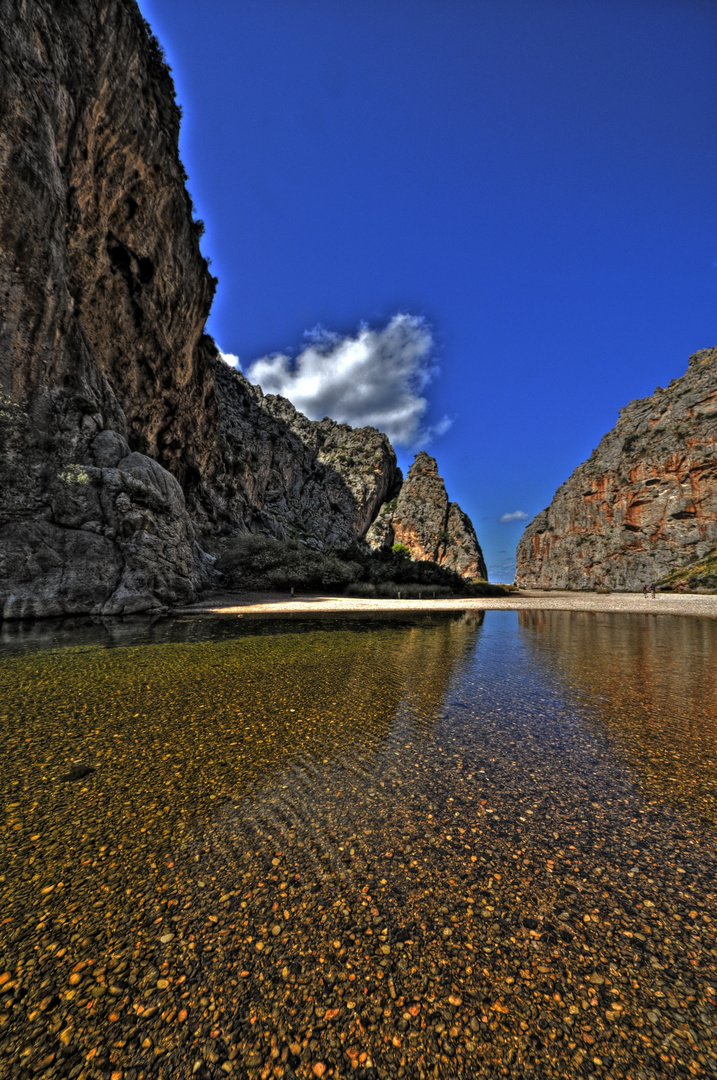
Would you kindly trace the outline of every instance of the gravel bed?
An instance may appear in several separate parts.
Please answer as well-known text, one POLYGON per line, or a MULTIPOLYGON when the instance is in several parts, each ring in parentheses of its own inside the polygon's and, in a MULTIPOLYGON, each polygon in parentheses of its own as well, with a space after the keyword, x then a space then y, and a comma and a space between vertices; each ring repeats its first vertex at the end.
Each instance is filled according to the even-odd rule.
POLYGON ((476 614, 421 624, 256 626, 253 633, 97 648, 84 644, 0 657, 0 772, 4 814, 0 830, 0 1077, 123 1080, 159 1078, 381 1077, 613 1077, 622 1080, 713 1075, 717 1072, 714 794, 715 708, 709 693, 717 625, 673 619, 650 639, 640 618, 613 623, 553 612, 547 615, 476 614), (668 693, 681 671, 702 686, 676 714, 668 693))

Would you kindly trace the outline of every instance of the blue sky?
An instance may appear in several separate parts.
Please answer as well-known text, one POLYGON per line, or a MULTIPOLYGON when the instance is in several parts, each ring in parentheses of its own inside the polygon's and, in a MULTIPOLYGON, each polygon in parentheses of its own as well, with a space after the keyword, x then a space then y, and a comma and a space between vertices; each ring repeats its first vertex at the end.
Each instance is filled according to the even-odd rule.
MULTIPOLYGON (((244 370, 261 357, 282 353, 288 373, 317 324, 339 336, 322 347, 330 362, 377 341, 386 367, 386 327, 428 327, 430 345, 415 363, 425 409, 398 456, 405 467, 428 440, 451 495, 472 516, 493 579, 512 580, 514 549, 525 522, 499 519, 520 510, 532 518, 615 422, 619 407, 684 373, 689 353, 717 342, 717 3, 704 0, 205 0, 141 0, 140 7, 165 48, 184 110, 181 152, 219 286, 208 328, 224 351, 239 355, 244 370), (414 321, 391 324, 397 314, 414 321)), ((374 390, 390 394, 391 380, 374 390)))

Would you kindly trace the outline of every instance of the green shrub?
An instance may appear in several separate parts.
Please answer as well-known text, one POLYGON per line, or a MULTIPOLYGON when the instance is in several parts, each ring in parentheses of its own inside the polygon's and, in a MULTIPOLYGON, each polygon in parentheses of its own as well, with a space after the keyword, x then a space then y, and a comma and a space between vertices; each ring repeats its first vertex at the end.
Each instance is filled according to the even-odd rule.
POLYGON ((393 554, 398 557, 404 559, 411 559, 410 547, 402 543, 398 542, 393 544, 391 549, 393 554))
POLYGON ((376 584, 368 582, 359 582, 348 586, 345 591, 345 595, 350 597, 392 599, 400 598, 405 599, 434 599, 449 598, 454 595, 454 590, 445 585, 425 585, 406 583, 387 582, 376 584))
POLYGON ((287 590, 292 587, 300 589, 341 589, 354 579, 358 569, 348 560, 341 560, 335 553, 314 550, 296 540, 281 541, 264 534, 248 534, 223 543, 216 565, 230 587, 287 590))
POLYGON ((465 595, 472 597, 506 596, 517 591, 516 586, 499 583, 492 583, 485 580, 475 579, 465 585, 465 595))
POLYGON ((661 590, 669 591, 678 590, 676 591, 690 590, 712 592, 717 591, 717 546, 711 549, 700 559, 696 559, 693 555, 686 565, 676 569, 657 583, 661 590))
POLYGON ((387 595, 395 595, 396 587, 414 584, 421 590, 444 589, 448 594, 461 593, 471 587, 459 575, 434 563, 413 560, 391 550, 372 551, 360 543, 343 550, 314 550, 297 539, 279 540, 265 534, 246 534, 224 540, 216 549, 217 569, 223 576, 226 587, 240 589, 250 588, 288 590, 292 587, 301 590, 323 590, 331 592, 344 592, 346 588, 360 583, 388 590, 387 595))
POLYGON ((226 539, 215 548, 217 570, 223 575, 225 588, 234 589, 267 589, 287 591, 292 587, 300 591, 320 591, 348 595, 395 598, 400 590, 402 598, 421 595, 427 599, 458 595, 467 596, 505 595, 510 589, 479 580, 468 582, 453 571, 431 562, 406 558, 405 554, 388 549, 373 551, 361 543, 339 550, 311 548, 297 539, 279 540, 267 534, 246 534, 226 539))
POLYGON ((77 464, 67 464, 57 475, 57 479, 68 485, 78 484, 79 485, 88 485, 90 482, 90 476, 82 466, 77 464))

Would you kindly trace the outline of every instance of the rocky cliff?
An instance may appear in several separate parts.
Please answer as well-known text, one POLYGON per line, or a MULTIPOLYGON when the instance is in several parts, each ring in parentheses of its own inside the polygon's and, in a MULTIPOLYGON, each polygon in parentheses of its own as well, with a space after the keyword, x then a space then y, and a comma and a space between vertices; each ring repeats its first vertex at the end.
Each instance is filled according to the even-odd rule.
POLYGON ((9 617, 86 612, 119 614, 185 602, 212 580, 212 565, 201 546, 213 537, 257 530, 311 544, 341 546, 362 538, 382 504, 399 489, 401 478, 389 439, 370 428, 357 431, 329 420, 313 424, 282 399, 266 396, 224 365, 204 328, 216 283, 198 246, 203 223, 195 221, 178 152, 180 112, 161 50, 133 0, 0 0, 0 612, 9 617))
POLYGON ((207 576, 180 484, 192 485, 208 461, 207 439, 198 438, 202 413, 211 421, 218 411, 210 358, 200 340, 215 286, 201 255, 177 148, 179 114, 170 77, 135 5, 114 0, 49 4, 33 0, 0 0, 0 393, 0 608, 7 616, 97 610, 118 613, 189 598, 207 576))
MULTIPOLYGON (((313 464, 315 482, 308 485, 305 480, 297 492, 302 510, 296 510, 287 516, 286 494, 265 493, 262 504, 289 521, 300 522, 306 536, 339 546, 363 538, 384 501, 400 489, 403 475, 397 465, 395 453, 386 435, 371 427, 356 429, 328 418, 311 422, 285 398, 275 395, 264 395, 260 388, 233 376, 244 389, 248 388, 263 414, 290 436, 292 445, 297 441, 313 464)), ((287 461, 277 477, 284 492, 289 486, 286 482, 290 466, 287 461)))
POLYGON ((588 460, 560 487, 550 505, 529 524, 518 546, 516 581, 523 587, 582 589, 598 586, 631 591, 704 558, 717 542, 717 348, 711 348, 691 355, 687 373, 650 397, 632 402, 620 411, 618 423, 604 438, 588 460))
POLYGON ((463 577, 487 579, 487 572, 481 549, 471 522, 458 505, 449 501, 443 479, 439 475, 436 461, 422 450, 416 457, 396 498, 383 506, 366 536, 367 542, 374 548, 388 547, 396 543, 405 544, 414 559, 434 562, 458 573, 463 577))

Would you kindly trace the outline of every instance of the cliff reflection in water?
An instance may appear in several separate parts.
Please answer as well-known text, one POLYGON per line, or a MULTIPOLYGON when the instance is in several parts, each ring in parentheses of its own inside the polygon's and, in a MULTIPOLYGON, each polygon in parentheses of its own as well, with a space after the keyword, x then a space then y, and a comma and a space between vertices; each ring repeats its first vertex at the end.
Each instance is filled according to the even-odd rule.
POLYGON ((0 1076, 141 1080, 274 1080, 354 1077, 358 1080, 492 1080, 503 1073, 557 1080, 587 1072, 611 1080, 662 1075, 705 1075, 717 1058, 715 1032, 714 833, 654 797, 661 792, 706 808, 713 790, 701 762, 712 754, 714 691, 708 678, 715 631, 695 621, 531 615, 492 611, 489 616, 300 620, 170 620, 141 627, 85 624, 14 634, 0 649, 0 789, 7 813, 0 823, 0 1076), (645 775, 651 806, 624 766, 627 751, 645 775), (681 705, 671 691, 692 673, 681 705))
POLYGON ((30 799, 42 783, 45 814, 55 814, 73 789, 44 785, 59 779, 76 763, 92 766, 117 819, 140 819, 145 829, 212 810, 211 804, 240 793, 245 785, 311 758, 370 753, 387 735, 396 717, 416 713, 425 722, 440 704, 449 676, 474 642, 480 616, 424 621, 417 624, 352 622, 350 631, 334 619, 319 629, 316 619, 309 626, 215 620, 151 624, 132 631, 132 627, 73 627, 67 648, 68 629, 32 635, 31 651, 5 658, 0 669, 0 694, 4 739, 0 753, 5 781, 19 798, 30 799), (100 640, 105 647, 91 646, 90 637, 100 640), (167 807, 158 793, 165 788, 167 807))
POLYGON ((685 814, 710 823, 717 821, 717 679, 714 672, 717 653, 717 624, 714 620, 649 614, 631 615, 578 612, 520 611, 519 622, 523 638, 538 660, 587 699, 591 715, 611 740, 613 749, 635 769, 649 797, 668 802, 685 814))

